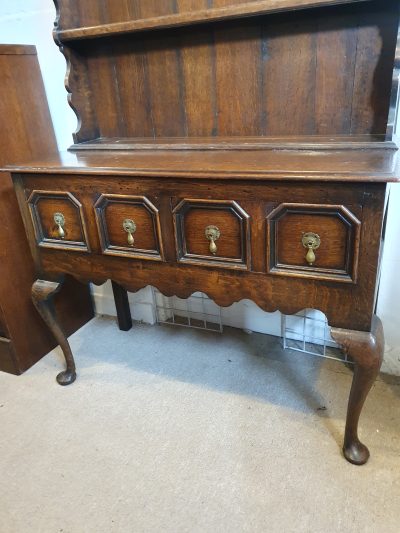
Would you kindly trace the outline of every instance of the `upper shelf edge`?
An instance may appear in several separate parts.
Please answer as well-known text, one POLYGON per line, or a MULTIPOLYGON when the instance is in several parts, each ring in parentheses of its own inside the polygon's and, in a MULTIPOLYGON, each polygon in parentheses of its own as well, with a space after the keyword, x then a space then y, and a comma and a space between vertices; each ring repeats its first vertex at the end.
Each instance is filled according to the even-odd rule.
POLYGON ((307 9, 328 6, 367 2, 372 0, 259 0, 244 4, 186 12, 143 19, 76 28, 55 31, 57 39, 62 42, 117 35, 122 34, 169 28, 210 22, 214 22, 242 17, 248 17, 293 10, 307 9))
POLYGON ((72 152, 89 151, 161 151, 235 151, 308 150, 320 151, 335 150, 347 151, 356 150, 398 150, 397 144, 381 135, 355 135, 351 136, 310 136, 288 137, 255 137, 183 138, 100 138, 72 145, 68 150, 72 152))

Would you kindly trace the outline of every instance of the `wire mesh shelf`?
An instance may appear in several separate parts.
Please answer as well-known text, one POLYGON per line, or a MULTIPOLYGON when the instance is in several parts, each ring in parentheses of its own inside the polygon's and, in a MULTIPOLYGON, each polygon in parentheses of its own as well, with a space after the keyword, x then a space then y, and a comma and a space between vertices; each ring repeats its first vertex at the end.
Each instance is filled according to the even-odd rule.
MULTIPOLYGON (((338 347, 331 337, 325 315, 319 311, 307 309, 294 315, 281 315, 281 335, 283 348, 292 350, 320 357, 351 363, 338 347)), ((152 287, 153 301, 157 323, 169 325, 193 328, 222 333, 223 328, 221 308, 201 292, 195 293, 186 299, 175 297, 166 297, 156 289, 152 287)))
POLYGON ((316 310, 306 309, 294 315, 282 315, 281 320, 282 332, 281 330, 282 344, 284 349, 289 349, 316 356, 348 363, 352 363, 342 351, 341 351, 330 335, 330 329, 324 314, 316 310))
POLYGON ((223 327, 221 313, 221 308, 218 306, 204 294, 199 292, 192 295, 188 299, 183 299, 176 297, 167 297, 160 293, 157 289, 153 288, 153 299, 156 315, 157 323, 199 329, 223 333, 223 327))

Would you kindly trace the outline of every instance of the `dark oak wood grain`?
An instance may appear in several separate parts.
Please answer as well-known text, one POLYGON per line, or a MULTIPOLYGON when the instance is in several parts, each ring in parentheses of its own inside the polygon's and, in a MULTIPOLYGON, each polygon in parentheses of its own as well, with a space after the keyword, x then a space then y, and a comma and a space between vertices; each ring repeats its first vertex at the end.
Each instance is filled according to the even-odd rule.
POLYGON ((14 56, 17 55, 25 55, 23 56, 31 55, 36 56, 37 54, 36 47, 33 45, 27 45, 7 44, 1 44, 1 56, 10 55, 14 56))
POLYGON ((32 298, 34 305, 56 339, 64 354, 67 366, 66 370, 58 374, 57 379, 58 383, 63 386, 68 385, 75 381, 76 377, 76 372, 74 359, 68 341, 64 332, 57 321, 52 299, 61 289, 61 282, 56 282, 41 280, 36 280, 32 287, 32 298))
POLYGON ((84 237, 81 228, 81 222, 79 216, 79 212, 68 200, 61 197, 62 198, 49 199, 43 198, 36 206, 37 212, 43 232, 44 237, 53 239, 69 241, 83 241, 84 237), (65 218, 65 225, 63 229, 65 236, 61 238, 59 235, 59 230, 54 219, 54 215, 58 212, 63 214, 65 218))
MULTIPOLYGON (((290 10, 295 10, 342 4, 352 4, 370 0, 230 0, 226 1, 212 0, 212 8, 205 9, 204 0, 195 0, 191 2, 179 2, 180 9, 176 12, 177 3, 165 0, 161 3, 150 0, 139 1, 119 12, 118 22, 113 21, 114 10, 109 5, 103 12, 94 1, 88 2, 84 10, 80 8, 80 13, 84 27, 64 29, 58 32, 58 37, 64 41, 105 36, 114 36, 120 34, 154 29, 174 27, 208 22, 212 22, 246 16, 253 16, 290 10)), ((63 19, 59 24, 70 25, 73 19, 67 5, 64 11, 69 14, 69 20, 63 19)), ((56 4, 64 10, 65 0, 56 0, 56 4)))
POLYGON ((205 229, 211 225, 215 226, 220 230, 221 234, 216 243, 218 256, 235 259, 241 258, 241 242, 240 221, 232 213, 228 212, 199 209, 193 208, 186 214, 184 224, 184 237, 187 253, 212 257, 209 247, 209 242, 205 236, 205 229))
POLYGON ((358 264, 362 210, 362 205, 357 205, 301 204, 286 204, 279 206, 268 214, 267 221, 268 270, 272 273, 285 275, 302 276, 319 276, 324 279, 347 281, 356 283, 358 274, 358 264), (318 240, 317 248, 313 249, 314 259, 312 263, 308 263, 307 256, 309 250, 303 241, 306 234, 310 234, 318 240))
POLYGON ((360 442, 358 435, 358 424, 361 411, 367 396, 379 372, 382 363, 384 351, 384 336, 382 324, 379 318, 374 316, 370 333, 358 332, 334 328, 332 328, 331 333, 334 339, 342 346, 345 351, 355 362, 355 367, 353 381, 349 401, 344 443, 343 450, 345 456, 347 460, 354 464, 359 465, 365 464, 369 457, 369 450, 364 444, 360 442))
MULTIPOLYGON (((91 254, 42 248, 37 259, 42 269, 57 278, 62 272, 99 283, 112 279, 127 289, 136 291, 147 285, 154 285, 164 293, 187 297, 200 288, 221 305, 227 306, 244 298, 251 299, 266 311, 282 310, 287 315, 309 307, 319 309, 325 313, 333 326, 369 331, 374 307, 376 277, 385 192, 385 184, 329 183, 299 183, 261 182, 249 180, 229 183, 225 180, 187 180, 144 178, 100 176, 88 179, 87 175, 46 175, 24 174, 18 184, 17 191, 28 233, 32 234, 32 222, 27 201, 32 187, 45 190, 51 187, 69 191, 82 203, 91 254), (268 273, 264 258, 270 253, 270 246, 266 235, 268 214, 286 201, 289 196, 301 211, 305 204, 321 209, 319 205, 348 206, 349 210, 362 218, 360 242, 352 251, 352 260, 358 254, 358 272, 357 283, 350 283, 343 273, 325 280, 316 267, 302 277, 301 272, 296 276, 268 273), (160 220, 166 222, 161 232, 165 260, 133 259, 128 254, 112 257, 104 253, 99 244, 99 230, 95 218, 95 199, 98 193, 124 195, 141 194, 159 207, 160 220), (230 268, 224 255, 219 258, 208 253, 207 244, 198 251, 206 253, 194 262, 181 261, 183 243, 167 236, 174 236, 173 212, 184 198, 188 199, 188 207, 195 205, 191 199, 202 200, 205 213, 214 216, 213 203, 225 198, 233 199, 248 216, 248 229, 242 232, 244 257, 251 259, 251 249, 258 249, 259 259, 254 263, 245 259, 230 268), (254 235, 253 227, 260 228, 254 235), (348 297, 353 304, 348 306, 348 297), (259 240, 253 241, 255 234, 259 240)), ((229 227, 234 217, 222 209, 223 223, 227 225, 228 251, 237 250, 237 233, 229 227)), ((193 223, 194 244, 198 246, 202 238, 193 223)), ((323 237, 330 243, 330 234, 323 237)), ((348 245, 347 234, 343 246, 348 245)), ((290 239, 286 245, 292 247, 290 239)), ((217 220, 210 219, 210 225, 217 220)))
MULTIPOLYGON (((0 180, 0 370, 20 375, 56 346, 55 341, 33 306, 30 295, 32 286, 36 273, 20 216, 10 174, 2 173, 0 180)), ((58 152, 46 99, 35 47, 22 45, 0 45, 0 167, 20 160, 58 152)), ((94 316, 89 289, 71 278, 66 280, 64 289, 56 296, 55 303, 60 321, 68 336, 94 316)))
POLYGON ((132 321, 130 308, 127 291, 121 286, 117 282, 112 281, 112 286, 116 308, 119 327, 120 331, 129 331, 132 327, 132 321))
POLYGON ((140 206, 132 206, 121 204, 109 205, 106 211, 106 221, 110 243, 111 245, 122 246, 127 246, 127 235, 122 226, 125 219, 130 219, 134 221, 137 227, 134 237, 134 247, 139 249, 148 250, 156 250, 158 246, 153 219, 150 212, 144 207, 140 206))
MULTIPOLYGON (((327 135, 385 134, 399 14, 397 1, 371 1, 345 3, 334 7, 289 12, 215 24, 207 23, 197 28, 161 29, 160 18, 182 16, 181 10, 187 9, 190 17, 196 14, 196 7, 187 2, 138 2, 130 9, 120 6, 119 16, 134 20, 126 24, 140 24, 157 11, 161 16, 154 20, 158 31, 141 34, 129 34, 107 39, 112 30, 108 24, 102 26, 104 35, 96 39, 71 42, 71 46, 62 46, 70 67, 68 86, 71 93, 71 103, 80 120, 80 128, 76 135, 77 143, 101 137, 182 137, 207 136, 216 138, 227 136, 327 135), (82 81, 81 86, 75 83, 78 75, 82 81)), ((89 4, 84 11, 100 17, 116 16, 116 9, 101 8, 89 4)), ((226 4, 214 2, 216 11, 249 7, 255 3, 226 4)), ((56 33, 56 39, 63 39, 63 32, 56 33)), ((84 27, 72 31, 87 31, 84 27)))
POLYGON ((73 145, 68 149, 72 152, 89 151, 123 151, 127 152, 149 150, 154 151, 165 150, 180 151, 184 150, 189 151, 219 150, 242 151, 260 150, 264 151, 277 150, 311 150, 316 151, 337 150, 341 151, 350 150, 396 150, 398 146, 384 135, 368 135, 359 134, 350 136, 346 135, 337 136, 313 135, 268 137, 236 136, 226 137, 222 136, 216 137, 186 137, 152 138, 139 137, 99 138, 73 145))
MULTIPOLYGON (((387 182, 400 180, 399 160, 388 112, 397 95, 395 60, 399 14, 398 0, 339 1, 331 0, 145 0, 103 1, 58 0, 55 37, 67 60, 67 90, 79 124, 72 151, 13 166, 13 179, 26 232, 41 280, 34 287, 38 307, 62 345, 66 359, 68 380, 72 375, 71 352, 50 311, 49 300, 63 274, 100 284, 111 278, 121 330, 132 326, 127 294, 152 284, 164 294, 185 298, 200 290, 223 307, 243 299, 254 300, 263 310, 291 314, 308 307, 324 312, 337 340, 357 363, 347 414, 344 454, 350 462, 363 464, 370 454, 358 438, 357 430, 361 409, 381 363, 384 335, 374 313, 387 182), (61 238, 55 240, 51 216, 66 192, 76 211, 66 210, 68 221, 78 214, 87 249, 61 238), (37 194, 47 198, 36 214, 45 227, 43 240, 39 239, 31 204, 37 194)), ((80 229, 76 218, 69 231, 80 229)))
POLYGON ((82 206, 75 196, 67 191, 39 191, 33 190, 28 199, 29 208, 37 243, 40 246, 54 248, 53 247, 74 250, 83 250, 88 251, 87 236, 86 226, 82 211, 82 206))
POLYGON ((95 204, 96 218, 99 232, 99 236, 103 251, 105 254, 128 256, 134 258, 161 260, 163 256, 163 246, 160 231, 159 211, 155 205, 147 198, 143 196, 114 194, 102 194, 95 204))
POLYGON ((394 182, 400 179, 400 163, 397 148, 385 149, 380 148, 345 150, 329 147, 326 151, 322 148, 314 149, 313 143, 309 143, 307 148, 297 149, 293 147, 271 150, 192 150, 98 151, 85 151, 77 153, 64 152, 10 167, 10 171, 37 174, 76 174, 95 175, 149 177, 167 178, 172 177, 184 179, 193 178, 200 180, 218 179, 235 180, 251 179, 263 181, 268 180, 312 182, 394 182))
POLYGON ((290 265, 302 265, 307 266, 306 255, 307 250, 302 245, 301 238, 304 233, 317 233, 321 238, 321 245, 315 253, 316 259, 313 266, 335 269, 344 269, 346 265, 347 245, 347 229, 343 223, 336 217, 328 217, 321 215, 311 215, 306 214, 291 214, 287 216, 280 222, 277 234, 278 254, 278 262, 290 265))

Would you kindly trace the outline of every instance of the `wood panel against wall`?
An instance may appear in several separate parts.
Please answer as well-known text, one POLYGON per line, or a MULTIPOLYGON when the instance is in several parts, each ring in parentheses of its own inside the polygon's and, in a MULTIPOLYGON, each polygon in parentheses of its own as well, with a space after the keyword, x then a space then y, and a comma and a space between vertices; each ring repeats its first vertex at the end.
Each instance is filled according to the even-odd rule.
MULTIPOLYGON (((367 11, 364 4, 293 13, 202 26, 202 30, 194 32, 189 28, 122 36, 113 40, 97 39, 73 44, 76 50, 87 57, 92 98, 101 137, 153 137, 240 136, 325 134, 385 134, 388 96, 391 87, 392 67, 397 28, 396 12, 384 11, 373 1, 367 11)), ((175 5, 184 9, 200 4, 200 0, 168 0, 162 4, 167 12, 175 5)), ((134 10, 137 16, 147 17, 159 2, 150 0, 134 10)), ((76 108, 85 125, 85 109, 76 108)), ((79 140, 88 140, 87 132, 79 140)), ((222 4, 231 0, 218 0, 222 4)))

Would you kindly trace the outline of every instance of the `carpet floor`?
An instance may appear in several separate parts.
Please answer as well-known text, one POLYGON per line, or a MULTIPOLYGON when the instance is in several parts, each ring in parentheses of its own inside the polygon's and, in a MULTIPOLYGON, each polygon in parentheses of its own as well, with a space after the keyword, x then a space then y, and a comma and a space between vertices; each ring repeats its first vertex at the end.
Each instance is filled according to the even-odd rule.
POLYGON ((98 317, 70 338, 78 369, 78 380, 66 389, 56 385, 55 376, 62 366, 61 352, 57 348, 20 378, 0 372, 0 533, 275 533, 298 532, 314 533, 353 532, 400 533, 400 381, 380 377, 371 392, 361 419, 361 436, 371 450, 371 461, 361 468, 348 464, 340 454, 351 371, 340 363, 280 349, 279 339, 227 328, 223 335, 181 328, 135 324, 131 332, 120 332, 112 318, 98 317))

